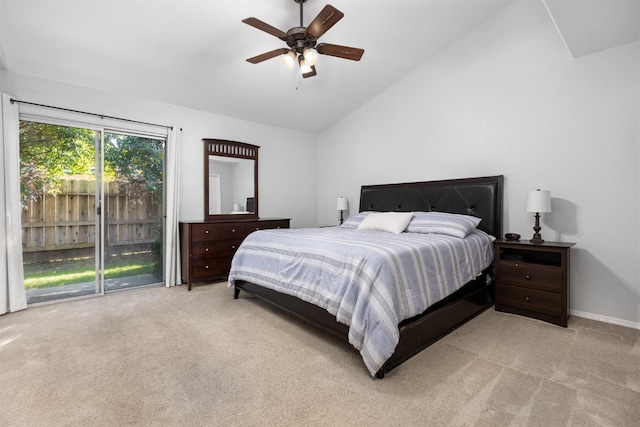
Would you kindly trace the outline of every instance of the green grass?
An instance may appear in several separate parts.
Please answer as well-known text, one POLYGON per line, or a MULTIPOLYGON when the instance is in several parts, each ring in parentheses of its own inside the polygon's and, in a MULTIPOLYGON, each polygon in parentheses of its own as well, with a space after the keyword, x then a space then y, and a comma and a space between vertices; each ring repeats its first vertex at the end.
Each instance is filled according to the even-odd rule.
MULTIPOLYGON (((25 265, 25 288, 27 289, 51 287, 95 281, 95 268, 93 263, 84 262, 86 263, 64 266, 60 266, 56 268, 30 268, 25 265)), ((105 270, 105 279, 109 279, 153 273, 153 264, 150 262, 138 262, 136 263, 122 263, 109 265, 105 270)))

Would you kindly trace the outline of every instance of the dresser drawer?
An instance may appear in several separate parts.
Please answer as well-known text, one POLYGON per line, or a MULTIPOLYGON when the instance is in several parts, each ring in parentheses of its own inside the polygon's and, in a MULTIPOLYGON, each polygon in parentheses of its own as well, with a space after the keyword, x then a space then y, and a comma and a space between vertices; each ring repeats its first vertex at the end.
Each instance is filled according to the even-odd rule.
POLYGON ((289 220, 264 220, 262 221, 254 221, 246 223, 246 235, 254 231, 269 229, 289 228, 289 220))
POLYGON ((192 241, 196 242, 198 241, 221 240, 235 239, 236 238, 243 239, 245 236, 245 224, 240 222, 236 223, 202 224, 194 224, 192 227, 192 241))
POLYGON ((215 277, 225 277, 228 275, 230 268, 230 257, 225 257, 223 258, 213 258, 194 261, 192 265, 193 270, 192 272, 194 280, 215 277))
POLYGON ((497 271, 500 282, 504 284, 508 283, 518 285, 525 287, 555 292, 562 292, 562 270, 560 267, 518 262, 509 262, 503 261, 497 263, 497 271))
POLYGON ((519 308, 525 310, 548 314, 554 316, 560 316, 562 312, 562 295, 557 293, 538 290, 509 285, 497 284, 496 304, 519 308))
POLYGON ((234 255, 238 247, 242 241, 242 239, 233 239, 229 240, 215 240, 194 242, 192 248, 192 257, 197 260, 225 256, 230 256, 234 255))

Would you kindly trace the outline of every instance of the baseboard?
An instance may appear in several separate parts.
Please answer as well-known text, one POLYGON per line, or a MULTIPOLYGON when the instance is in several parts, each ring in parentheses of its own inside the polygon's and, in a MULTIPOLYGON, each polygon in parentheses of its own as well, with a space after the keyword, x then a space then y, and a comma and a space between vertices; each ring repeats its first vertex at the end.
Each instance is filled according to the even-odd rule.
POLYGON ((570 310, 570 315, 574 316, 603 322, 617 325, 640 330, 640 323, 625 320, 586 312, 575 310, 570 310))

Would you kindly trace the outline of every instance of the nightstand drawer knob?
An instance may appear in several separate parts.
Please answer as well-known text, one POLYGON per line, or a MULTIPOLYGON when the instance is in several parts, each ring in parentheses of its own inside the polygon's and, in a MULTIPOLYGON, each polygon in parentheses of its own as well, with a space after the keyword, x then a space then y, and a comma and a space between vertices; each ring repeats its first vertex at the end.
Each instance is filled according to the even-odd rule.
POLYGON ((531 300, 529 296, 527 296, 524 298, 526 302, 530 302, 531 300))
POLYGON ((232 245, 231 248, 234 249, 236 248, 235 245, 232 245))
POLYGON ((209 230, 205 230, 205 234, 209 234, 209 230))
POLYGON ((205 265, 205 269, 208 269, 210 267, 207 265, 205 265))
POLYGON ((528 274, 524 276, 526 277, 525 278, 526 280, 530 280, 531 278, 532 277, 528 274))

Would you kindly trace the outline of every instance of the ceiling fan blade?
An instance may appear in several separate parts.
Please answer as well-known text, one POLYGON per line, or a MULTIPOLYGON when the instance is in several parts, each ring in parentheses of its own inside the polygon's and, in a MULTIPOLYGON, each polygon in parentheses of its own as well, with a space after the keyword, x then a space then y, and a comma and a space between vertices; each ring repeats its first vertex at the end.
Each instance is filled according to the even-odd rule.
POLYGON ((289 49, 283 48, 279 48, 256 56, 248 59, 246 60, 251 63, 256 64, 275 57, 286 53, 289 52, 289 49))
POLYGON ((242 20, 242 22, 253 27, 268 33, 284 41, 287 41, 288 37, 287 33, 276 28, 254 17, 250 17, 242 20))
POLYGON ((326 5, 310 24, 307 28, 307 34, 308 34, 317 39, 321 36, 340 20, 344 15, 342 12, 330 5, 326 5))
POLYGON ((364 49, 350 47, 332 44, 326 44, 322 43, 318 45, 317 44, 316 49, 318 53, 350 60, 359 61, 364 53, 364 49))

